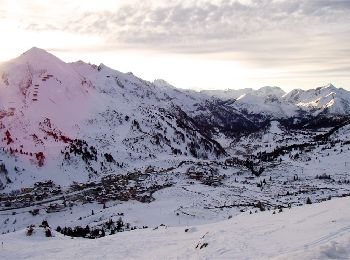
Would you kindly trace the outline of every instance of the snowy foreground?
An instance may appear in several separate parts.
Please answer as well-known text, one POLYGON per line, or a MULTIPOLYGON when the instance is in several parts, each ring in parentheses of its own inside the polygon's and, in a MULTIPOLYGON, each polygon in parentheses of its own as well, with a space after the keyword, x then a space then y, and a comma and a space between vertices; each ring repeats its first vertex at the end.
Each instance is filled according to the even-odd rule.
POLYGON ((272 259, 350 259, 350 198, 338 198, 326 202, 287 209, 280 213, 273 214, 269 211, 250 215, 246 213, 225 221, 198 226, 186 227, 163 227, 125 232, 99 239, 93 240, 78 238, 73 239, 54 232, 55 238, 46 238, 42 229, 37 228, 31 237, 26 236, 24 230, 0 236, 0 240, 4 242, 0 255, 0 259, 272 259))

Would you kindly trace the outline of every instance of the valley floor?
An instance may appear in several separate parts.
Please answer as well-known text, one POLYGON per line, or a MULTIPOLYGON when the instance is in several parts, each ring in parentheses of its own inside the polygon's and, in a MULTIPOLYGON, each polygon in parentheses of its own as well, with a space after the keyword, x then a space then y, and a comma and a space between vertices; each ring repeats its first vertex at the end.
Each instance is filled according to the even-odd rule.
POLYGON ((315 204, 285 209, 280 213, 273 214, 273 211, 267 211, 254 214, 245 213, 227 220, 212 224, 184 227, 172 227, 160 226, 154 229, 148 229, 125 232, 95 240, 65 237, 57 232, 53 232, 55 237, 45 238, 42 228, 36 228, 33 236, 25 236, 25 229, 0 236, 0 240, 4 243, 1 249, 0 258, 5 259, 350 259, 350 198, 346 197, 315 204))

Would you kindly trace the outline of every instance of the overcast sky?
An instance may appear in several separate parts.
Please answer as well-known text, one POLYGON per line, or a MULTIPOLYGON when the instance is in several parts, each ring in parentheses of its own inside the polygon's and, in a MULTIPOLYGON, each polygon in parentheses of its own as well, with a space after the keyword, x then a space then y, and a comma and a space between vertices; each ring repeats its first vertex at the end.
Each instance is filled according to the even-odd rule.
POLYGON ((66 61, 82 60, 96 64, 103 63, 115 69, 125 72, 131 71, 135 74, 147 80, 162 78, 178 87, 201 89, 220 89, 249 87, 258 88, 266 85, 279 86, 287 90, 294 88, 310 88, 325 85, 330 82, 339 87, 350 89, 350 0, 181 0, 145 0, 141 1, 127 0, 59 0, 51 1, 43 0, 0 0, 0 62, 13 58, 33 46, 44 48, 66 61))

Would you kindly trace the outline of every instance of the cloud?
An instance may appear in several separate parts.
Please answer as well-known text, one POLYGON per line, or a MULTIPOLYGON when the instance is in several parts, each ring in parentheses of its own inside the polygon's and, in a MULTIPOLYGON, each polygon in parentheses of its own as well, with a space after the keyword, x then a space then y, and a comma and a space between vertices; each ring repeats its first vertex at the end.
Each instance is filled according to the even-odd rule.
POLYGON ((87 12, 70 21, 65 25, 65 29, 81 33, 97 33, 117 38, 128 43, 144 44, 155 43, 166 43, 172 45, 182 43, 190 43, 205 40, 225 40, 236 39, 273 30, 295 30, 305 26, 316 25, 321 26, 325 23, 336 23, 349 22, 348 13, 350 6, 346 1, 328 1, 324 0, 302 1, 289 1, 253 0, 249 5, 236 1, 223 0, 215 3, 208 1, 199 2, 195 1, 189 4, 185 4, 180 0, 166 6, 158 6, 153 4, 133 5, 126 5, 114 11, 94 12, 87 12))
POLYGON ((53 24, 47 23, 38 25, 34 23, 29 25, 27 29, 42 30, 55 28, 76 33, 101 35, 110 43, 114 41, 119 43, 150 48, 176 48, 183 49, 187 48, 195 50, 200 48, 214 50, 210 46, 215 44, 219 53, 221 41, 224 46, 229 42, 256 36, 275 31, 288 31, 292 32, 299 31, 307 33, 309 28, 322 32, 322 26, 329 24, 344 24, 349 25, 350 21, 347 14, 350 10, 350 2, 337 0, 321 0, 305 1, 299 0, 289 1, 263 0, 239 1, 234 0, 208 1, 170 1, 168 5, 161 5, 155 1, 147 1, 142 4, 126 4, 114 10, 104 11, 92 11, 81 13, 77 12, 70 16, 75 18, 63 21, 57 28, 57 22, 53 24))
POLYGON ((32 20, 24 25, 26 29, 38 31, 53 30, 85 35, 96 35, 102 38, 105 43, 96 47, 96 51, 125 48, 162 51, 168 53, 175 53, 209 55, 215 58, 234 60, 251 65, 263 67, 283 67, 302 70, 311 74, 321 73, 349 75, 349 67, 345 64, 350 64, 350 15, 350 1, 344 0, 205 0, 173 0, 165 1, 125 1, 114 8, 104 9, 87 9, 81 10, 77 8, 62 18, 38 20, 32 20))

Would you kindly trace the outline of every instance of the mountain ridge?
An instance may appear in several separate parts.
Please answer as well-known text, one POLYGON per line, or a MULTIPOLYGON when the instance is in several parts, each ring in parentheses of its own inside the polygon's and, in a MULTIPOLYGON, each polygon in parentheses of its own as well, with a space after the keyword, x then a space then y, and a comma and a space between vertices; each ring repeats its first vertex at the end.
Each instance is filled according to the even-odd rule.
MULTIPOLYGON (((284 127, 291 128, 310 124, 317 125, 332 124, 334 113, 341 117, 349 115, 350 107, 347 102, 347 91, 330 85, 312 90, 295 90, 285 94, 280 87, 264 87, 258 90, 247 89, 238 90, 240 96, 236 99, 219 99, 214 94, 178 89, 163 80, 157 80, 152 83, 135 76, 131 73, 122 73, 103 64, 95 65, 82 62, 65 63, 53 55, 39 48, 32 48, 17 58, 1 65, 0 72, 2 76, 0 83, 0 104, 2 147, 10 154, 17 150, 17 155, 36 162, 36 154, 44 154, 48 164, 55 168, 55 161, 73 140, 79 139, 84 140, 90 145, 98 147, 121 163, 125 161, 149 160, 160 157, 164 154, 194 158, 216 158, 227 154, 225 149, 235 138, 258 131, 268 125, 271 120, 279 120, 284 127)), ((95 168, 91 166, 94 173, 99 167, 96 163, 95 168)))
MULTIPOLYGON (((328 85, 308 90, 296 89, 286 92, 279 87, 275 87, 268 86, 262 87, 256 90, 250 88, 242 89, 214 90, 205 90, 198 92, 197 96, 203 94, 225 100, 229 99, 240 100, 240 103, 250 104, 250 102, 246 100, 248 96, 253 97, 259 100, 256 104, 251 104, 261 106, 267 103, 273 99, 281 103, 286 102, 295 106, 294 111, 289 113, 296 113, 295 111, 299 109, 315 114, 325 112, 332 114, 340 114, 345 115, 350 113, 350 92, 341 88, 336 88, 333 84, 329 83, 328 85), (334 93, 342 98, 335 99, 328 96, 334 93), (345 93, 346 98, 343 97, 345 93)), ((65 74, 69 74, 74 75, 74 72, 65 70, 64 67, 74 67, 80 62, 66 63, 46 51, 37 47, 33 47, 15 59, 2 63, 2 68, 10 66, 26 66, 30 71, 29 64, 34 68, 50 70, 50 65, 55 66, 56 74, 62 69, 65 74)), ((148 81, 148 84, 153 84, 166 90, 172 89, 176 91, 185 92, 195 95, 195 91, 178 89, 164 80, 155 80, 153 83, 148 81)), ((243 108, 237 107, 235 108, 248 110, 249 113, 258 113, 257 108, 243 105, 243 108)), ((100 69, 108 67, 101 63, 99 66, 94 65, 89 66, 100 69)), ((275 104, 271 106, 276 108, 277 111, 284 111, 284 109, 275 104)), ((6 73, 2 73, 3 81, 6 81, 6 73)), ((281 116, 280 112, 276 112, 275 116, 281 116)), ((80 61, 81 64, 88 64, 83 62, 80 61)), ((270 108, 270 113, 274 111, 270 108)), ((265 112, 262 108, 260 112, 265 112)))

